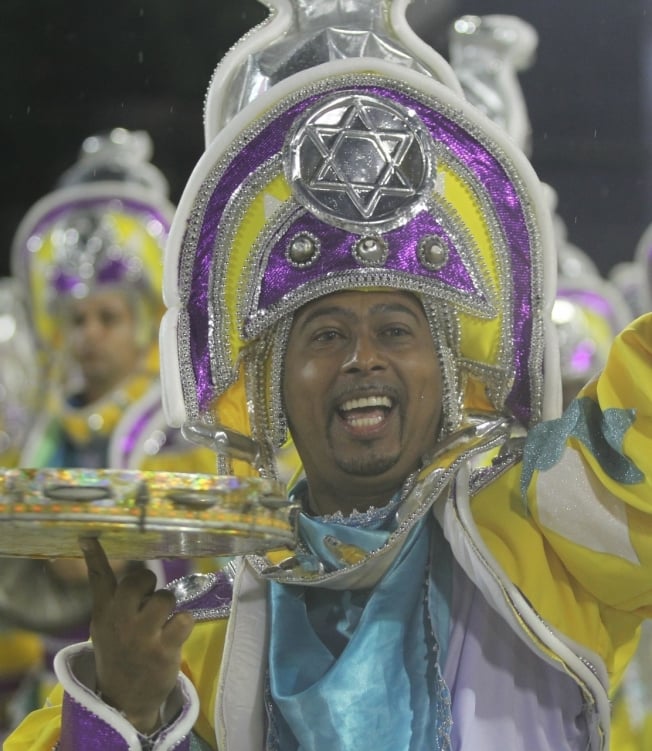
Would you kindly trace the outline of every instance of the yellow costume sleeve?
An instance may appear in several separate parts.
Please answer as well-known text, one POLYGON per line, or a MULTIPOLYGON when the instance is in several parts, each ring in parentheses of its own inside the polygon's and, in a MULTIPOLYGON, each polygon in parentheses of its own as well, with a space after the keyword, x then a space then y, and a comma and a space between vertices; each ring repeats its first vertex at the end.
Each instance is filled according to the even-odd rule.
POLYGON ((643 618, 652 616, 652 424, 652 313, 638 319, 625 329, 614 342, 605 369, 597 379, 586 386, 560 419, 538 425, 530 432, 524 457, 521 487, 528 511, 544 536, 546 546, 563 567, 563 579, 576 591, 582 593, 587 607, 596 608, 607 631, 580 640, 603 655, 616 684, 636 645, 638 628, 643 618))

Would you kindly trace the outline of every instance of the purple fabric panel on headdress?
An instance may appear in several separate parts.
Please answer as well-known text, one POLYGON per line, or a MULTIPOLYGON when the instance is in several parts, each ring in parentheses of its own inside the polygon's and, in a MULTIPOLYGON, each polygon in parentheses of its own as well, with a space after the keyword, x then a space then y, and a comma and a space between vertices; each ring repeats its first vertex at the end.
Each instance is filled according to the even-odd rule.
POLYGON ((103 283, 119 282, 122 278, 123 279, 129 268, 127 263, 122 259, 113 259, 100 269, 97 275, 98 282, 103 283))
POLYGON ((570 360, 573 371, 577 373, 587 373, 594 367, 595 353, 595 346, 589 342, 582 342, 576 346, 572 353, 570 360))
POLYGON ((589 309, 594 311, 609 321, 613 315, 613 307, 607 298, 597 292, 569 287, 564 288, 560 286, 558 289, 558 297, 567 298, 589 309))
POLYGON ((52 285, 56 291, 62 295, 67 295, 80 283, 78 278, 64 272, 58 272, 54 274, 52 281, 52 285))
POLYGON ((63 216, 77 212, 95 208, 99 206, 106 206, 112 203, 120 204, 130 212, 150 215, 152 219, 157 220, 167 231, 170 225, 169 218, 149 204, 136 200, 117 196, 113 197, 108 195, 69 202, 54 208, 40 219, 31 234, 39 235, 63 216))
POLYGON ((129 459, 134 450, 136 443, 145 429, 151 418, 161 407, 158 403, 153 405, 139 416, 137 420, 132 424, 127 434, 122 438, 120 443, 121 461, 121 466, 127 468, 129 463, 129 459))
MULTIPOLYGON (((259 300, 259 308, 265 309, 280 301, 288 292, 325 275, 344 272, 361 268, 351 251, 360 236, 329 225, 306 213, 293 223, 272 249, 265 272, 265 279, 259 300), (302 232, 308 232, 318 238, 321 244, 321 254, 313 265, 302 268, 293 267, 286 259, 286 250, 293 237, 302 232)), ((475 296, 482 297, 447 234, 430 213, 423 212, 408 224, 383 235, 388 248, 388 257, 382 268, 393 271, 398 271, 422 278, 428 277, 475 296), (425 235, 438 235, 449 249, 449 260, 440 271, 428 271, 418 260, 417 250, 419 242, 425 235)))
MULTIPOLYGON (((118 283, 124 279, 129 269, 128 265, 123 259, 113 259, 97 271, 96 279, 99 284, 118 283)), ((62 271, 57 271, 53 276, 52 285, 56 291, 63 295, 70 294, 75 287, 83 281, 81 277, 72 275, 62 271)))
POLYGON ((92 712, 81 705, 65 693, 62 708, 62 726, 57 751, 78 751, 82 748, 86 751, 105 751, 109 748, 113 751, 128 751, 129 746, 126 740, 118 732, 92 712))
POLYGON ((215 236, 215 229, 219 224, 224 207, 221 205, 219 212, 214 214, 211 206, 206 213, 200 239, 198 243, 186 307, 189 320, 189 347, 196 387, 199 408, 202 412, 209 406, 214 395, 211 374, 209 346, 208 285, 212 260, 211 253, 215 236))

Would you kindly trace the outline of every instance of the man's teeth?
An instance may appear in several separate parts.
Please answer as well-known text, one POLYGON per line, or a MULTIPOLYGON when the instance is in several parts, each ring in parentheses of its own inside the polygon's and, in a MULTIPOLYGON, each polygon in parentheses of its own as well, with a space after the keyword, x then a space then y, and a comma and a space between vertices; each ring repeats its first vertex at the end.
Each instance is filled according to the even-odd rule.
POLYGON ((380 424, 386 417, 385 410, 392 409, 392 402, 389 397, 377 395, 352 399, 344 402, 339 411, 351 427, 362 428, 373 427, 380 424), (368 410, 364 412, 357 412, 360 410, 368 410))
POLYGON ((380 424, 384 419, 384 415, 376 415, 372 417, 353 417, 351 416, 347 417, 347 423, 353 427, 370 427, 380 424))
POLYGON ((378 407, 390 409, 392 406, 392 402, 390 398, 385 396, 371 396, 367 397, 348 400, 340 408, 342 412, 346 412, 357 409, 370 408, 376 408, 378 407))

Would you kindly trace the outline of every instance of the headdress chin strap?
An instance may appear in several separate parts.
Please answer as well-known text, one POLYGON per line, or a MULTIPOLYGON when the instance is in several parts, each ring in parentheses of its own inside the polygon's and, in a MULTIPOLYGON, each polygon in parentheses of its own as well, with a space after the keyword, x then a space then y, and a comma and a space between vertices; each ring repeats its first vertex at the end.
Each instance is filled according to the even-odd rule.
MULTIPOLYGON (((263 426, 252 431, 256 447, 255 460, 264 475, 278 477, 278 461, 279 449, 283 449, 283 475, 288 476, 297 476, 301 463, 292 450, 293 443, 285 415, 282 390, 284 361, 294 314, 289 314, 248 347, 245 357, 245 369, 249 376, 249 393, 259 388, 259 384, 269 384, 261 391, 260 398, 251 402, 250 409, 253 414, 252 426, 263 426)), ((459 369, 459 354, 455 352, 456 339, 454 320, 441 302, 433 299, 420 300, 434 341, 442 379, 442 416, 439 438, 443 439, 459 430, 463 420, 461 384, 459 369)), ((224 445, 222 453, 236 459, 236 437, 231 436, 231 446, 224 445)))

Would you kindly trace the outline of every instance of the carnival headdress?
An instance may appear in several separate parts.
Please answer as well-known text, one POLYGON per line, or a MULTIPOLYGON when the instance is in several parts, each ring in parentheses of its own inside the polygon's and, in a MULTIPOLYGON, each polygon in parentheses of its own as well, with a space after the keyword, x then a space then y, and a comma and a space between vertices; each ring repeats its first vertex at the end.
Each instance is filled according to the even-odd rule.
POLYGON ((569 397, 604 368, 611 345, 617 333, 627 325, 630 317, 628 305, 615 285, 595 273, 571 277, 559 276, 556 297, 552 313, 553 320, 557 328, 560 353, 560 371, 567 402, 569 397))
POLYGON ((642 234, 636 246, 634 256, 634 263, 641 273, 642 280, 642 288, 640 296, 640 303, 641 313, 652 311, 652 225, 649 225, 642 234))
POLYGON ((531 127, 526 104, 517 74, 532 66, 539 38, 534 27, 522 19, 511 15, 494 14, 485 16, 465 15, 455 20, 449 31, 449 48, 451 64, 458 78, 467 99, 510 135, 518 146, 527 154, 531 151, 531 127))
POLYGON ((66 300, 85 297, 96 289, 108 285, 121 285, 137 291, 150 302, 156 319, 162 314, 162 256, 174 210, 167 197, 167 183, 157 168, 147 161, 151 155, 151 140, 146 133, 115 129, 107 135, 89 137, 84 143, 78 162, 62 176, 58 187, 40 200, 29 210, 17 230, 12 247, 12 272, 25 286, 36 335, 41 345, 57 347, 60 320, 56 311, 66 300))
POLYGON ((40 387, 36 345, 33 338, 22 287, 15 278, 0 278, 0 466, 10 466, 17 461, 20 448, 36 414, 39 403, 39 391, 40 387))
POLYGON ((173 425, 217 422, 252 437, 263 448, 262 467, 273 473, 273 449, 284 440, 280 383, 285 340, 293 314, 304 303, 331 292, 364 288, 395 288, 411 291, 421 298, 435 336, 448 346, 454 362, 448 381, 464 408, 507 413, 526 426, 557 412, 558 391, 544 389, 544 370, 556 379, 555 350, 547 345, 555 272, 549 215, 539 182, 524 155, 507 136, 466 100, 449 65, 410 31, 404 17, 407 0, 383 4, 362 0, 348 4, 272 2, 276 15, 232 50, 216 72, 206 108, 208 146, 185 189, 172 228, 166 256, 164 293, 168 309, 161 330, 162 373, 166 414, 173 425), (239 112, 224 110, 234 88, 244 92, 239 112))

